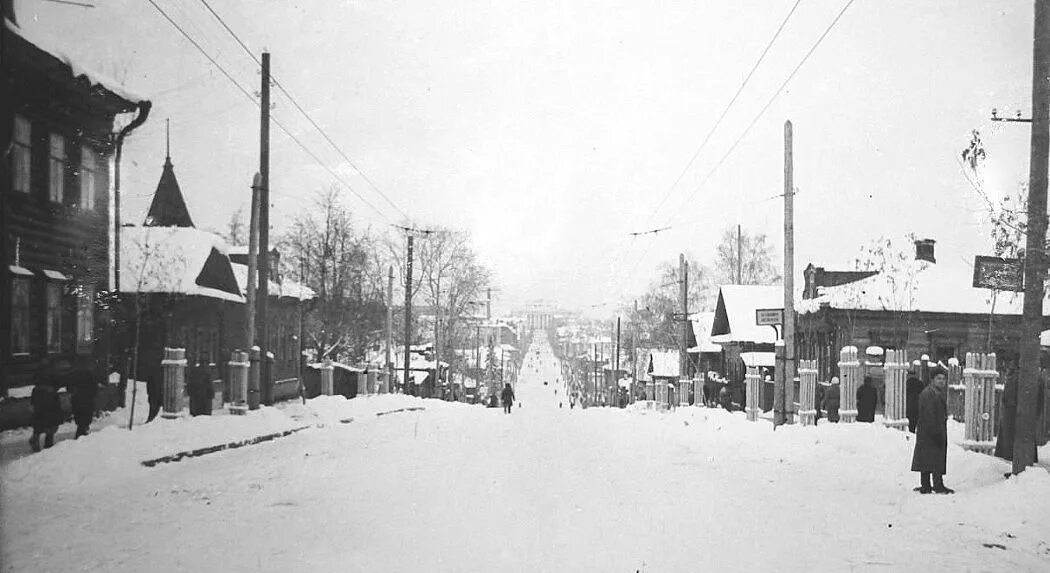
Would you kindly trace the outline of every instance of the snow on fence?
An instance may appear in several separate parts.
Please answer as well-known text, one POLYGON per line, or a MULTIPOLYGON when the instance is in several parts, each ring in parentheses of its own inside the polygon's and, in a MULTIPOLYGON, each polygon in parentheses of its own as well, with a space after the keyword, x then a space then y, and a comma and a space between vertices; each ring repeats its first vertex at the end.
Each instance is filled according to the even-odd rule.
POLYGON ((965 438, 961 445, 968 450, 989 454, 994 451, 995 441, 995 422, 996 384, 1000 375, 996 369, 996 354, 966 353, 966 367, 962 372, 965 388, 965 438))
POLYGON ((747 367, 745 379, 746 383, 745 409, 747 420, 752 421, 758 421, 760 412, 760 395, 762 382, 758 367, 754 366, 747 367))
POLYGON ((228 363, 229 369, 229 375, 231 379, 230 389, 229 412, 232 414, 245 414, 248 409, 247 400, 248 379, 250 363, 248 353, 243 351, 235 350, 231 352, 231 359, 228 363))
POLYGON ((161 363, 163 371, 164 384, 163 389, 163 406, 162 417, 171 419, 182 416, 183 402, 182 397, 184 392, 186 360, 185 355, 185 349, 179 348, 166 348, 164 350, 164 358, 161 363))
POLYGON ((965 383, 963 379, 962 367, 956 358, 950 358, 948 365, 946 394, 947 400, 947 413, 955 420, 961 422, 965 421, 965 383))
POLYGON ((839 365, 841 387, 840 392, 840 422, 845 423, 852 423, 856 421, 857 413, 856 392, 859 385, 858 382, 861 376, 861 364, 859 360, 859 352, 857 346, 846 346, 841 350, 839 365))
POLYGON ((798 372, 800 380, 800 406, 799 410, 800 422, 802 426, 816 425, 816 398, 817 360, 799 360, 799 367, 798 372))
POLYGON ((884 425, 888 427, 904 431, 908 426, 908 421, 906 415, 907 398, 906 391, 906 383, 909 366, 906 350, 888 350, 886 355, 883 367, 885 372, 885 392, 884 425))
POLYGON ((678 391, 678 398, 679 406, 684 407, 689 405, 689 398, 692 391, 693 383, 692 379, 686 378, 682 378, 679 380, 678 391))
POLYGON ((330 396, 334 394, 334 368, 332 360, 329 358, 325 358, 320 368, 321 380, 321 394, 323 395, 330 396))

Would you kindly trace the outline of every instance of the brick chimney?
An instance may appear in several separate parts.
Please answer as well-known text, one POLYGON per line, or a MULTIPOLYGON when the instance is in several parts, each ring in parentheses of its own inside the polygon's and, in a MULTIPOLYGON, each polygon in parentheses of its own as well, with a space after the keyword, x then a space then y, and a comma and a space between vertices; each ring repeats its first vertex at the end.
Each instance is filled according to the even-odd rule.
POLYGON ((915 260, 920 260, 932 263, 936 263, 934 247, 936 241, 932 239, 920 239, 914 241, 915 247, 915 260))

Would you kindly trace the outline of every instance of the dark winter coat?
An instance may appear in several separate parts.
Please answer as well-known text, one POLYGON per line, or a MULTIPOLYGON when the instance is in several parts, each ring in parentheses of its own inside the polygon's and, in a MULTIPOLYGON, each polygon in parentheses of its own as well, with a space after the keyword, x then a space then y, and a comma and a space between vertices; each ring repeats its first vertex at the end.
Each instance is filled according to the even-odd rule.
POLYGON ((512 388, 508 386, 505 386, 501 393, 501 397, 503 405, 508 405, 513 403, 515 396, 512 388))
POLYGON ((61 425, 63 418, 61 405, 56 386, 45 382, 36 384, 31 395, 31 405, 33 410, 32 421, 34 431, 41 432, 61 425))
POLYGON ((906 391, 906 417, 910 420, 916 420, 918 417, 918 408, 919 396, 924 389, 922 382, 917 378, 909 378, 907 382, 906 391))
POLYGON ((88 369, 73 370, 70 376, 70 382, 69 387, 72 392, 71 405, 74 418, 78 425, 89 424, 94 416, 99 378, 97 374, 88 369))
POLYGON ((946 473, 947 434, 946 429, 947 414, 946 409, 946 392, 931 384, 923 390, 918 399, 916 439, 911 470, 919 472, 928 472, 942 475, 946 473))
POLYGON ((840 384, 833 384, 825 389, 822 408, 826 413, 827 419, 831 422, 839 422, 840 392, 840 384))
POLYGON ((874 422, 877 399, 877 390, 872 384, 862 384, 857 390, 856 396, 857 398, 857 407, 858 411, 857 418, 857 422, 874 422))

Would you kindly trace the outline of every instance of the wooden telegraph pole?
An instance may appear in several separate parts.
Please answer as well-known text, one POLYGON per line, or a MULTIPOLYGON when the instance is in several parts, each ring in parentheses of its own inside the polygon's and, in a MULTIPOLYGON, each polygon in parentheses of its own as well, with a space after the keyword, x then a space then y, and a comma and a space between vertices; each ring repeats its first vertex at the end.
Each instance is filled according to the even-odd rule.
POLYGON ((688 263, 683 252, 680 256, 680 268, 679 285, 680 307, 680 351, 679 360, 680 366, 679 379, 688 377, 688 312, 688 263))
POLYGON ((246 314, 244 338, 244 345, 245 351, 249 351, 255 344, 255 318, 257 275, 259 207, 259 196, 262 183, 260 174, 256 173, 253 179, 252 188, 251 210, 249 228, 249 243, 247 288, 246 299, 246 314))
POLYGON ((784 125, 784 236, 784 316, 782 324, 784 345, 784 386, 783 390, 784 400, 784 423, 793 424, 794 404, 795 350, 794 300, 793 277, 794 279, 793 260, 794 253, 793 244, 793 131, 792 124, 789 119, 784 125))
POLYGON ((386 376, 386 392, 391 392, 394 385, 393 342, 393 290, 394 270, 392 264, 388 269, 388 285, 387 308, 387 322, 385 362, 386 376))
POLYGON ((261 111, 260 134, 260 178, 258 232, 259 236, 259 279, 257 305, 257 330, 260 349, 260 397, 263 404, 272 405, 272 381, 271 362, 268 358, 269 347, 267 310, 268 304, 269 266, 269 178, 270 72, 270 54, 263 51, 261 63, 261 111))
POLYGON ((738 224, 737 245, 737 284, 743 284, 742 279, 742 228, 740 224, 738 224))
POLYGON ((407 237, 406 267, 405 280, 405 305, 404 314, 405 318, 404 363, 404 387, 403 391, 408 391, 412 389, 410 385, 411 328, 411 318, 412 310, 411 306, 412 290, 413 260, 413 237, 410 232, 407 237))
POLYGON ((1042 311, 1047 258, 1045 250, 1047 219, 1048 152, 1050 148, 1050 86, 1050 8, 1045 0, 1036 0, 1034 11, 1032 118, 1030 146, 1030 169, 1027 220, 1026 253, 1024 260, 1024 289, 1022 329, 1020 348, 1020 376, 1011 389, 1009 383, 1005 391, 1007 404, 1013 399, 1016 406, 1015 428, 1012 462, 1012 470, 1015 475, 1033 463, 1036 451, 1036 400, 1040 381, 1039 370, 1039 336, 1042 326, 1042 311))

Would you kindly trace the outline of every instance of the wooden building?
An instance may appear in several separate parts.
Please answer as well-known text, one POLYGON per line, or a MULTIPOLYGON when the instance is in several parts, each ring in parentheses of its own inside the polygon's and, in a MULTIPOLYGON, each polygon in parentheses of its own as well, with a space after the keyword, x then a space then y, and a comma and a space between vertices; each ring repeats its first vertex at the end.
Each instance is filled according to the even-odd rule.
POLYGON ((39 371, 49 368, 59 377, 67 372, 77 356, 91 357, 100 373, 109 365, 110 320, 105 302, 111 289, 111 208, 114 197, 112 182, 120 145, 128 134, 147 119, 151 103, 78 64, 62 53, 28 37, 16 22, 12 0, 2 0, 4 30, 0 30, 0 51, 3 63, 0 82, 0 141, 5 145, 0 175, 0 251, 5 265, 0 285, 0 305, 3 309, 0 333, 0 397, 22 397, 39 371), (115 117, 126 113, 131 121, 118 133, 114 131, 115 117))
MULTIPOLYGON (((972 254, 950 253, 936 262, 933 240, 916 241, 916 256, 895 268, 881 272, 829 272, 810 264, 804 273, 803 299, 797 303, 796 344, 798 357, 817 360, 820 381, 837 374, 838 351, 844 346, 853 345, 859 348, 906 349, 912 361, 927 353, 932 360, 946 363, 952 358, 963 359, 967 352, 996 352, 1000 371, 1007 377, 1017 369, 1022 300, 1021 293, 992 291, 973 287, 973 269, 964 261, 973 261, 972 254)), ((1044 316, 1044 329, 1049 323, 1044 316)))

